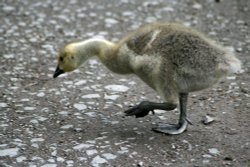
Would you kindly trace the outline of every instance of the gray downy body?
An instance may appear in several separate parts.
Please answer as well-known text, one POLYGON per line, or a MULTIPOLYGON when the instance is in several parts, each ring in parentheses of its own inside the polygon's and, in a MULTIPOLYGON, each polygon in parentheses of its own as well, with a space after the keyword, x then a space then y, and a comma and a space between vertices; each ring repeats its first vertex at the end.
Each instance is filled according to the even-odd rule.
MULTIPOLYGON (((126 37, 118 44, 119 46, 117 51, 117 59, 120 59, 123 63, 128 65, 128 73, 130 72, 134 73, 152 88, 158 92, 167 101, 172 102, 176 102, 179 93, 186 93, 201 90, 207 88, 216 83, 230 72, 230 66, 236 58, 232 55, 224 48, 219 46, 213 41, 196 31, 177 24, 154 24, 156 25, 145 26, 126 37)), ((117 66, 124 66, 118 63, 117 66)))

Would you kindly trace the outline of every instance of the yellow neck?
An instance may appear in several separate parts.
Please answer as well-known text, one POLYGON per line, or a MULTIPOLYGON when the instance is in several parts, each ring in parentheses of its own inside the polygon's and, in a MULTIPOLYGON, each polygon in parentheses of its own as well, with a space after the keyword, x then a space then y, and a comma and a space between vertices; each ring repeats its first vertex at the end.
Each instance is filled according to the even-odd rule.
POLYGON ((82 42, 74 43, 70 44, 70 48, 72 47, 74 51, 78 58, 78 67, 88 59, 94 56, 97 56, 105 66, 115 73, 120 73, 122 74, 131 73, 131 71, 129 61, 127 56, 118 54, 119 50, 119 49, 116 44, 106 40, 102 39, 90 39, 82 42))
POLYGON ((100 39, 91 39, 80 42, 72 43, 68 46, 68 48, 67 49, 74 53, 78 57, 78 61, 79 65, 80 65, 86 61, 88 59, 95 56, 101 57, 103 55, 107 55, 109 54, 105 52, 111 52, 111 51, 115 44, 106 40, 100 39))

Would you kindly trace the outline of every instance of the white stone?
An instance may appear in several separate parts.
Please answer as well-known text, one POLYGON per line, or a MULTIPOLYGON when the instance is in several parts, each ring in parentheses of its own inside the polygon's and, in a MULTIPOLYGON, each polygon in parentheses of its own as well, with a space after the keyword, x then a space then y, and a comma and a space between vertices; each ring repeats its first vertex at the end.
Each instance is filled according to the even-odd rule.
POLYGON ((208 150, 211 155, 215 155, 219 154, 219 152, 217 148, 210 148, 212 149, 208 149, 208 150))
POLYGON ((235 80, 236 78, 236 76, 228 76, 227 79, 230 80, 235 80))
POLYGON ((51 158, 47 160, 49 161, 47 162, 54 163, 55 163, 55 160, 51 158))
POLYGON ((96 140, 103 140, 107 138, 107 136, 104 136, 100 137, 94 139, 96 140))
POLYGON ((0 144, 0 148, 3 147, 5 147, 9 145, 7 144, 0 144))
POLYGON ((123 154, 129 152, 128 148, 124 147, 120 147, 120 151, 118 151, 119 154, 123 154))
POLYGON ((211 117, 207 115, 203 118, 203 121, 202 119, 203 124, 207 125, 213 122, 214 122, 214 118, 211 117))
POLYGON ((49 51, 54 51, 54 49, 52 45, 46 44, 41 46, 43 47, 41 48, 43 48, 49 51))
POLYGON ((30 159, 33 161, 37 161, 35 160, 43 161, 43 158, 42 158, 38 156, 35 156, 30 159))
POLYGON ((26 102, 31 101, 27 98, 25 98, 20 100, 23 102, 26 102))
POLYGON ((102 154, 103 157, 108 160, 116 159, 118 157, 116 155, 109 153, 106 153, 102 154))
POLYGON ((134 16, 136 14, 131 11, 125 11, 121 14, 124 16, 134 16))
POLYGON ((136 82, 134 81, 132 81, 127 84, 131 85, 136 85, 136 82))
POLYGON ((34 124, 38 124, 39 123, 38 120, 34 119, 30 120, 30 123, 34 124))
POLYGON ((204 158, 212 158, 212 156, 208 154, 205 154, 201 156, 204 158))
POLYGON ((71 160, 67 160, 69 161, 66 161, 67 165, 73 165, 74 163, 75 162, 71 160))
POLYGON ((7 103, 2 103, 4 102, 0 103, 0 107, 3 108, 8 106, 7 103))
POLYGON ((123 85, 109 85, 105 86, 105 90, 106 89, 110 91, 117 92, 124 92, 128 91, 129 88, 123 85))
POLYGON ((51 153, 52 156, 56 156, 57 154, 57 150, 55 150, 52 152, 51 153))
POLYGON ((2 56, 6 59, 13 59, 15 56, 12 54, 6 54, 2 56))
POLYGON ((135 151, 130 154, 132 155, 138 155, 138 152, 135 151))
POLYGON ((73 81, 64 81, 63 83, 67 85, 72 85, 73 83, 73 81))
MULTIPOLYGON (((99 63, 96 59, 90 59, 92 60, 88 60, 90 61, 88 62, 91 66, 96 65, 100 64, 99 63)), ((107 33, 106 31, 105 33, 107 33)))
POLYGON ((144 163, 143 163, 141 160, 138 164, 139 167, 142 167, 144 163))
POLYGON ((98 151, 94 149, 92 150, 87 150, 86 153, 89 157, 90 156, 98 153, 98 151))
POLYGON ((94 140, 90 140, 86 141, 86 143, 95 144, 97 142, 94 140))
POLYGON ((18 78, 15 78, 13 77, 9 79, 13 82, 17 82, 18 80, 18 78))
POLYGON ((75 146, 74 145, 73 149, 78 150, 85 149, 95 146, 91 144, 79 144, 75 146))
POLYGON ((85 84, 86 84, 87 81, 85 80, 81 80, 77 82, 73 85, 79 86, 85 84))
POLYGON ((148 16, 145 21, 145 22, 150 23, 150 22, 154 22, 158 19, 157 18, 152 16, 148 16))
POLYGON ((195 9, 202 9, 202 5, 198 3, 195 3, 192 7, 195 9))
POLYGON ((16 9, 12 6, 3 6, 2 10, 5 12, 11 12, 15 10, 16 9))
POLYGON ((48 119, 49 118, 41 117, 43 116, 38 116, 37 119, 42 122, 48 119))
POLYGON ((210 162, 210 160, 206 159, 202 161, 204 165, 205 164, 209 164, 210 162))
POLYGON ((164 110, 159 110, 157 109, 153 111, 157 114, 162 114, 167 112, 164 110))
MULTIPOLYGON (((30 38, 29 41, 33 43, 37 42, 39 40, 36 38, 30 38)), ((34 58, 33 56, 32 60, 34 58)), ((38 60, 38 59, 37 58, 37 60, 38 60)))
POLYGON ((39 148, 39 145, 36 143, 31 144, 32 147, 39 148))
POLYGON ((107 160, 103 159, 105 158, 102 158, 98 155, 94 158, 93 159, 91 162, 91 165, 94 167, 99 167, 101 163, 102 164, 107 163, 107 160))
POLYGON ((85 157, 79 157, 78 160, 81 161, 87 161, 87 158, 85 157))
POLYGON ((115 101, 118 97, 119 99, 119 95, 111 95, 105 94, 104 99, 107 100, 114 100, 115 101))
POLYGON ((163 10, 169 12, 173 12, 174 10, 174 9, 170 7, 167 7, 163 8, 163 10))
POLYGON ((117 24, 118 22, 118 21, 112 18, 106 18, 105 21, 106 24, 117 24))
POLYGON ((84 95, 80 98, 90 99, 95 98, 100 98, 100 95, 98 94, 86 94, 88 95, 84 95))
POLYGON ((8 127, 10 125, 6 124, 0 124, 0 127, 8 127))
POLYGON ((75 106, 73 107, 81 111, 82 110, 88 109, 87 108, 87 106, 81 103, 76 103, 72 106, 75 106))
POLYGON ((45 140, 42 138, 35 138, 31 139, 31 142, 43 142, 45 140))
POLYGON ((17 155, 19 150, 19 148, 10 148, 8 149, 0 150, 0 157, 6 156, 13 157, 17 155))
MULTIPOLYGON (((121 145, 129 142, 127 141, 123 141, 119 142, 113 144, 115 145, 118 146, 116 145, 121 145)), ((121 148, 124 149, 126 147, 121 148)))
POLYGON ((45 164, 40 167, 57 167, 57 165, 55 164, 45 164))
POLYGON ((83 114, 87 114, 86 115, 93 118, 97 116, 97 113, 95 112, 87 112, 83 114))
POLYGON ((37 108, 33 107, 24 107, 24 110, 29 111, 35 110, 37 108))
POLYGON ((61 157, 57 157, 56 161, 57 160, 59 162, 64 162, 65 160, 65 159, 61 157))
POLYGON ((41 92, 36 95, 39 97, 44 97, 45 95, 45 93, 43 92, 41 92))
POLYGON ((27 159, 27 158, 23 156, 20 156, 16 158, 16 160, 18 163, 22 162, 27 159))
POLYGON ((65 125, 59 128, 63 129, 66 129, 73 128, 73 125, 69 124, 67 125, 65 125))
POLYGON ((62 111, 60 112, 59 113, 59 114, 64 116, 68 116, 68 112, 66 111, 62 111))
POLYGON ((119 121, 111 121, 111 123, 112 125, 119 124, 119 121))
POLYGON ((167 120, 167 117, 163 116, 159 116, 157 117, 161 120, 167 120))

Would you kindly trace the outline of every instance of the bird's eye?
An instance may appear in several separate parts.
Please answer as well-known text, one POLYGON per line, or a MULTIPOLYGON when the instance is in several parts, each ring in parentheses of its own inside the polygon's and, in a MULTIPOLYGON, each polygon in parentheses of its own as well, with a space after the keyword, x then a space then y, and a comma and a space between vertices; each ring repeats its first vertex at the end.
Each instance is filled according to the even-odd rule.
POLYGON ((62 62, 63 61, 63 57, 61 57, 58 59, 62 62))

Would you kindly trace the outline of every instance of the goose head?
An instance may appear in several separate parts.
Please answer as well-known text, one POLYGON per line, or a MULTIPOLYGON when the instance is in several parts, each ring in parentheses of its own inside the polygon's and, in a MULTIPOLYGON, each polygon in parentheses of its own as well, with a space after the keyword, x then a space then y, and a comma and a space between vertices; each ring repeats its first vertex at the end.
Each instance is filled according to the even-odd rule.
POLYGON ((76 69, 80 66, 90 58, 96 56, 100 58, 101 59, 107 59, 104 57, 108 55, 109 51, 113 50, 115 44, 106 40, 100 39, 89 39, 87 40, 68 44, 60 50, 58 57, 58 64, 53 76, 55 78, 61 74, 66 72, 70 72, 76 69))
POLYGON ((65 47, 60 50, 57 60, 58 64, 54 73, 53 77, 55 78, 62 74, 66 72, 70 72, 76 69, 77 67, 76 58, 74 50, 70 45, 66 45, 65 47))
POLYGON ((59 54, 57 60, 57 66, 53 76, 55 78, 64 73, 73 71, 76 69, 84 62, 88 59, 88 54, 90 53, 86 53, 84 49, 79 50, 75 42, 64 46, 59 52, 59 54))

